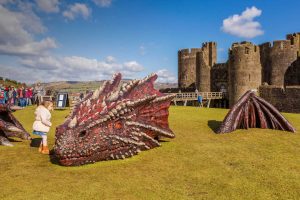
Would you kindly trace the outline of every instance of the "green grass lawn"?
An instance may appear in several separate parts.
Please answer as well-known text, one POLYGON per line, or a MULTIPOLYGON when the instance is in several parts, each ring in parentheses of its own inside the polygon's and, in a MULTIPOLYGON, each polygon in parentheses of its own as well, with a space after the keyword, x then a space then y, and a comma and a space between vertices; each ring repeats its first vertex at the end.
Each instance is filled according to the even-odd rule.
MULTIPOLYGON (((297 130, 295 134, 286 132, 260 129, 240 130, 228 134, 218 135, 213 132, 223 119, 228 110, 220 109, 210 109, 190 107, 171 107, 169 120, 171 128, 176 133, 176 138, 162 143, 161 147, 142 152, 138 155, 128 159, 122 160, 99 162, 94 164, 77 167, 63 167, 51 162, 49 156, 39 154, 36 147, 30 147, 30 141, 14 142, 15 147, 6 147, 0 146, 0 199, 136 199, 250 199, 300 199, 300 114, 284 114, 297 130)), ((14 113, 30 133, 34 118, 34 106, 14 113)), ((52 115, 54 126, 51 130, 49 138, 50 147, 54 144, 54 136, 55 126, 63 122, 69 111, 54 111, 52 115)))

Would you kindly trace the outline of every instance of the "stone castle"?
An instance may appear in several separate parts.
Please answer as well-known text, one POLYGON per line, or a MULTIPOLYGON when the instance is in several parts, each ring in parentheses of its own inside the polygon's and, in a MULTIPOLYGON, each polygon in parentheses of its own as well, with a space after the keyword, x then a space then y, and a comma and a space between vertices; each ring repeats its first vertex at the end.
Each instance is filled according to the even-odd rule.
MULTIPOLYGON (((292 86, 299 86, 296 93, 298 99, 296 103, 300 104, 300 33, 295 33, 286 35, 286 40, 279 40, 272 43, 268 42, 260 45, 255 45, 250 42, 233 43, 229 51, 229 60, 225 63, 217 63, 217 44, 214 42, 203 43, 202 48, 183 49, 178 51, 178 87, 184 89, 196 89, 200 92, 217 92, 222 91, 227 93, 230 108, 247 90, 253 89, 265 92, 261 95, 275 105, 279 101, 274 93, 275 88, 281 88, 281 91, 288 93, 292 86)), ((300 112, 300 106, 296 108, 296 112, 300 112)), ((284 111, 287 109, 280 109, 284 111)))

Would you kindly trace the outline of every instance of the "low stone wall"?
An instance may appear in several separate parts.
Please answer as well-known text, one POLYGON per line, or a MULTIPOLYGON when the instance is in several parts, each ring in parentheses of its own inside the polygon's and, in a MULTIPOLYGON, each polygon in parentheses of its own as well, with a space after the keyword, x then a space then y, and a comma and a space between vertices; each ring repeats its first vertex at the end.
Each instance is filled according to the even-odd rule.
POLYGON ((277 86, 260 86, 259 91, 260 96, 277 108, 279 111, 283 112, 296 113, 300 113, 300 86, 288 86, 284 89, 277 86))

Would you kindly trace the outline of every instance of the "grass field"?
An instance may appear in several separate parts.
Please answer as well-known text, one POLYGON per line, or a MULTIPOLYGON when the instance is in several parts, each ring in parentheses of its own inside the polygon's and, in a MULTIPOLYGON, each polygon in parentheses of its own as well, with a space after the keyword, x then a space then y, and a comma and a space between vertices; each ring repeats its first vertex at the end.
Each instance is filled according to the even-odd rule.
MULTIPOLYGON (((99 162, 95 164, 76 167, 63 167, 51 162, 48 156, 39 154, 36 147, 30 147, 30 141, 15 142, 13 148, 0 146, 0 199, 175 199, 286 199, 300 199, 300 114, 284 114, 297 130, 296 134, 278 131, 254 129, 248 130, 240 130, 224 135, 218 135, 213 132, 226 115, 227 110, 221 109, 210 109, 190 107, 171 107, 169 121, 171 127, 176 134, 176 138, 162 143, 161 147, 142 152, 137 156, 129 159, 112 161, 99 162)), ((34 108, 30 107, 14 113, 28 131, 31 131, 34 108)), ((53 118, 54 127, 62 122, 68 111, 53 111, 53 118)), ((54 143, 54 128, 51 129, 49 142, 51 147, 54 143)))

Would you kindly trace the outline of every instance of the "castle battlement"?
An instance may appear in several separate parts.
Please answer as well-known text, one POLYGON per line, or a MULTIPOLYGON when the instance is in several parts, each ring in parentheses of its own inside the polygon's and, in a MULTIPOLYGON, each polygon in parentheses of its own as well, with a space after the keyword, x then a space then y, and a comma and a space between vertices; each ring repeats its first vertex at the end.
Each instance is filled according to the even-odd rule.
POLYGON ((259 53, 259 46, 252 44, 254 43, 248 42, 243 42, 239 43, 233 43, 230 49, 229 48, 229 53, 231 56, 234 52, 234 54, 242 55, 246 55, 249 54, 247 55, 255 54, 259 53))
POLYGON ((291 41, 292 44, 296 44, 300 50, 300 32, 297 33, 289 34, 286 35, 286 39, 288 40, 292 40, 291 41))
POLYGON ((277 51, 288 50, 292 49, 291 50, 297 49, 297 46, 293 44, 292 44, 291 40, 275 40, 274 42, 273 40, 273 44, 270 48, 273 50, 271 51, 277 51))
POLYGON ((185 49, 182 49, 177 52, 181 53, 182 55, 186 55, 195 54, 203 50, 201 49, 203 48, 189 48, 185 49))
POLYGON ((216 46, 217 45, 216 42, 209 41, 211 42, 206 42, 202 43, 202 50, 208 47, 216 46))

